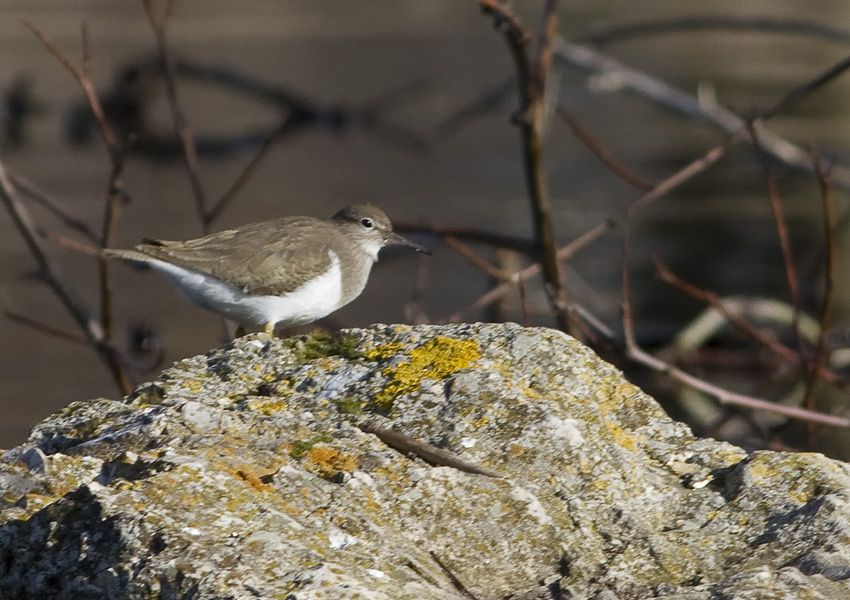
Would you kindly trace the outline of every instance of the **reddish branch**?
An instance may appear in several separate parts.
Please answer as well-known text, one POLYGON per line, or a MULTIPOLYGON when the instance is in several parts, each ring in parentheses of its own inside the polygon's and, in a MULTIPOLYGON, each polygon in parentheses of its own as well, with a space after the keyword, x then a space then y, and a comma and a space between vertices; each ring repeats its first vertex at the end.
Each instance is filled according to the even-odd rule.
POLYGON ((778 189, 776 174, 772 167, 767 167, 767 188, 776 226, 779 243, 782 254, 786 280, 793 309, 792 327, 799 350, 804 381, 807 377, 808 369, 808 353, 804 337, 801 332, 800 321, 802 309, 798 278, 792 252, 790 239, 782 201, 778 189))
MULTIPOLYGON (((520 271, 510 274, 510 279, 488 291, 472 303, 461 310, 450 315, 446 320, 450 322, 460 321, 465 315, 482 309, 510 293, 514 286, 522 283, 541 272, 541 263, 534 263, 520 271)), ((557 249, 556 254, 558 261, 566 260, 582 249, 589 245, 614 226, 614 221, 607 221, 589 229, 571 242, 557 249)))
POLYGON ((630 286, 629 265, 631 253, 631 223, 628 217, 624 227, 624 239, 622 269, 622 322, 627 357, 646 367, 666 375, 679 382, 715 398, 721 403, 756 410, 761 410, 808 422, 826 424, 841 427, 850 427, 850 419, 821 413, 802 408, 782 405, 763 399, 734 392, 717 386, 688 373, 646 352, 637 344, 634 328, 634 320, 630 294, 630 286))
MULTIPOLYGON (((802 405, 811 410, 815 408, 814 394, 815 380, 818 374, 824 371, 827 359, 826 337, 828 324, 831 316, 835 262, 835 222, 832 203, 828 169, 824 169, 818 153, 812 149, 811 156, 817 179, 823 210, 824 234, 826 249, 826 261, 824 277, 824 288, 819 317, 819 334, 815 354, 806 377, 806 389, 802 405)), ((808 429, 809 447, 812 448, 816 432, 814 424, 809 424, 808 429)))
MULTIPOLYGON (((661 280, 691 297, 710 305, 734 327, 784 360, 797 365, 803 363, 799 353, 780 342, 774 337, 755 326, 736 312, 729 309, 717 293, 697 286, 683 279, 677 275, 658 257, 654 257, 656 272, 661 280)), ((840 385, 844 383, 841 377, 824 365, 820 365, 815 374, 834 384, 840 385)))
POLYGON ((579 122, 571 113, 559 106, 556 112, 569 127, 574 135, 612 172, 630 185, 642 191, 648 191, 654 188, 655 184, 646 180, 621 162, 607 149, 603 146, 599 140, 584 127, 579 122))
POLYGON ((7 175, 18 191, 24 194, 35 201, 60 220, 68 227, 75 230, 86 237, 91 242, 97 242, 98 236, 86 223, 69 213, 62 205, 61 201, 41 189, 32 182, 21 175, 8 171, 7 175))

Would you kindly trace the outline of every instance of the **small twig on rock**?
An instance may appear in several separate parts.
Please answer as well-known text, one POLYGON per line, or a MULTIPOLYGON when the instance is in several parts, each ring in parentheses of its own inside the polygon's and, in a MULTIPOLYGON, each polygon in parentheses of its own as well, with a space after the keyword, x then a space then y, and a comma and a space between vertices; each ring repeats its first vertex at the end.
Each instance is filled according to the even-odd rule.
POLYGON ((381 427, 370 421, 356 425, 362 432, 375 435, 388 446, 402 453, 410 452, 433 466, 444 466, 468 473, 477 474, 495 478, 505 478, 502 474, 478 465, 461 460, 455 454, 432 445, 412 438, 388 428, 381 427))
POLYGON ((455 588, 471 600, 478 600, 478 597, 471 592, 438 556, 434 551, 430 551, 429 553, 432 558, 447 576, 455 588))

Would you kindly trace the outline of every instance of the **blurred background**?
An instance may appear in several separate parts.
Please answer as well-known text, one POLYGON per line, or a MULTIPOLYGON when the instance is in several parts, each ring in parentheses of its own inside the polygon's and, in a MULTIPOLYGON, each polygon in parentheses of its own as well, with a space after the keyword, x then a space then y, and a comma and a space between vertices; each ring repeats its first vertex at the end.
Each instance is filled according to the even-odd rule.
MULTIPOLYGON (((237 3, 214 0, 180 0, 167 28, 169 50, 179 66, 178 95, 198 145, 200 179, 210 206, 224 195, 286 113, 280 99, 291 93, 322 117, 277 140, 212 226, 213 230, 294 213, 326 217, 350 202, 374 202, 401 224, 482 229, 525 239, 533 234, 516 129, 509 120, 517 102, 508 81, 515 70, 504 40, 473 0, 328 0, 237 3)), ((54 195, 68 212, 99 232, 110 166, 76 81, 19 21, 24 18, 46 33, 75 60, 80 59, 80 23, 87 24, 91 52, 90 73, 114 125, 136 133, 122 179, 129 198, 115 227, 115 246, 128 248, 141 238, 186 239, 202 234, 189 180, 174 136, 165 88, 156 65, 156 41, 140 2, 31 0, 4 0, 0 6, 0 157, 8 169, 54 195)), ((838 0, 716 0, 705 15, 698 3, 664 0, 636 3, 625 0, 571 0, 560 3, 559 33, 581 43, 620 25, 709 17, 729 22, 702 30, 680 27, 625 37, 595 38, 599 51, 690 93, 744 115, 753 115, 849 54, 850 36, 799 25, 850 23, 850 5, 838 0), (734 27, 757 19, 789 24, 780 28, 734 27)), ((633 294, 638 341, 649 350, 661 350, 707 307, 658 280, 650 257, 657 253, 680 276, 723 297, 790 301, 761 158, 746 143, 642 214, 634 229, 633 294)), ((628 363, 616 349, 622 336, 619 305, 622 231, 615 228, 571 259, 565 269, 568 294, 611 328, 614 338, 597 349, 699 432, 752 447, 803 448, 809 443, 801 423, 732 409, 628 363)), ((555 68, 560 103, 621 161, 650 182, 659 182, 725 138, 722 131, 620 89, 615 83, 565 65, 555 68)), ((107 370, 89 347, 38 332, 18 319, 0 319, 0 449, 22 442, 35 422, 72 401, 119 394, 107 370)), ((319 325, 330 329, 382 322, 439 321, 470 304, 495 282, 434 235, 413 232, 412 236, 436 250, 427 263, 407 253, 387 254, 377 266, 363 296, 319 325)), ((202 353, 224 340, 220 320, 182 300, 167 282, 153 274, 114 265, 115 344, 132 364, 135 383, 149 380, 176 359, 202 353)), ((565 243, 625 208, 642 193, 616 176, 556 118, 548 128, 545 153, 559 241, 565 243)), ((798 369, 725 328, 688 354, 671 358, 695 374, 740 392, 794 404, 803 398, 798 369)), ((777 165, 778 180, 800 278, 803 309, 816 319, 823 289, 824 223, 816 177, 777 165)), ((840 164, 846 156, 850 121, 850 78, 839 78, 770 122, 771 130, 840 164)), ((0 213, 0 299, 4 310, 68 332, 76 329, 63 307, 37 276, 36 264, 6 213, 0 213)), ((98 301, 96 259, 69 249, 62 239, 81 239, 36 203, 26 203, 38 223, 54 236, 47 245, 63 273, 93 309, 98 301)), ((538 281, 528 284, 526 312, 516 291, 499 305, 463 318, 554 324, 538 281)), ((847 238, 842 229, 836 237, 835 285, 828 343, 836 358, 845 343, 848 312, 847 238)), ((850 416, 843 386, 817 386, 818 409, 850 416)), ((846 457, 846 430, 822 427, 813 440, 813 448, 846 457)), ((514 2, 519 17, 537 32, 542 2, 514 2)), ((795 344, 792 328, 770 317, 758 325, 791 347, 795 344)), ((481 257, 523 267, 529 261, 477 245, 481 257)), ((846 193, 833 190, 837 221, 846 213, 846 193)))

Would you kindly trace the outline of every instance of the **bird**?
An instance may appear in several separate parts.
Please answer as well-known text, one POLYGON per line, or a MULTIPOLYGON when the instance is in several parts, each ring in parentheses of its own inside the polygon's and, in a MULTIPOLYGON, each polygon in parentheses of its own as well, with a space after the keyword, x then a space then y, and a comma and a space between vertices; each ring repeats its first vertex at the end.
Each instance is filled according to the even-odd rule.
POLYGON ((361 294, 381 248, 388 245, 407 246, 420 253, 431 254, 428 249, 394 232, 391 221, 382 209, 370 204, 348 205, 326 220, 305 216, 284 217, 241 226, 185 241, 169 241, 146 238, 133 249, 103 249, 104 256, 147 266, 169 278, 198 306, 228 318, 241 326, 260 326, 270 337, 277 326, 293 326, 311 323, 343 307, 361 294))

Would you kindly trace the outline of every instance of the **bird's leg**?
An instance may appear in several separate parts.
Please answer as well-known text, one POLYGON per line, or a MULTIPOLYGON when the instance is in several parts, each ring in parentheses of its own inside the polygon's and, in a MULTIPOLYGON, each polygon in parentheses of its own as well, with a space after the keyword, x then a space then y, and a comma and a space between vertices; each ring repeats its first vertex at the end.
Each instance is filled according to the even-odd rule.
POLYGON ((274 334, 275 324, 274 322, 267 322, 264 327, 264 331, 269 337, 273 337, 274 334))

